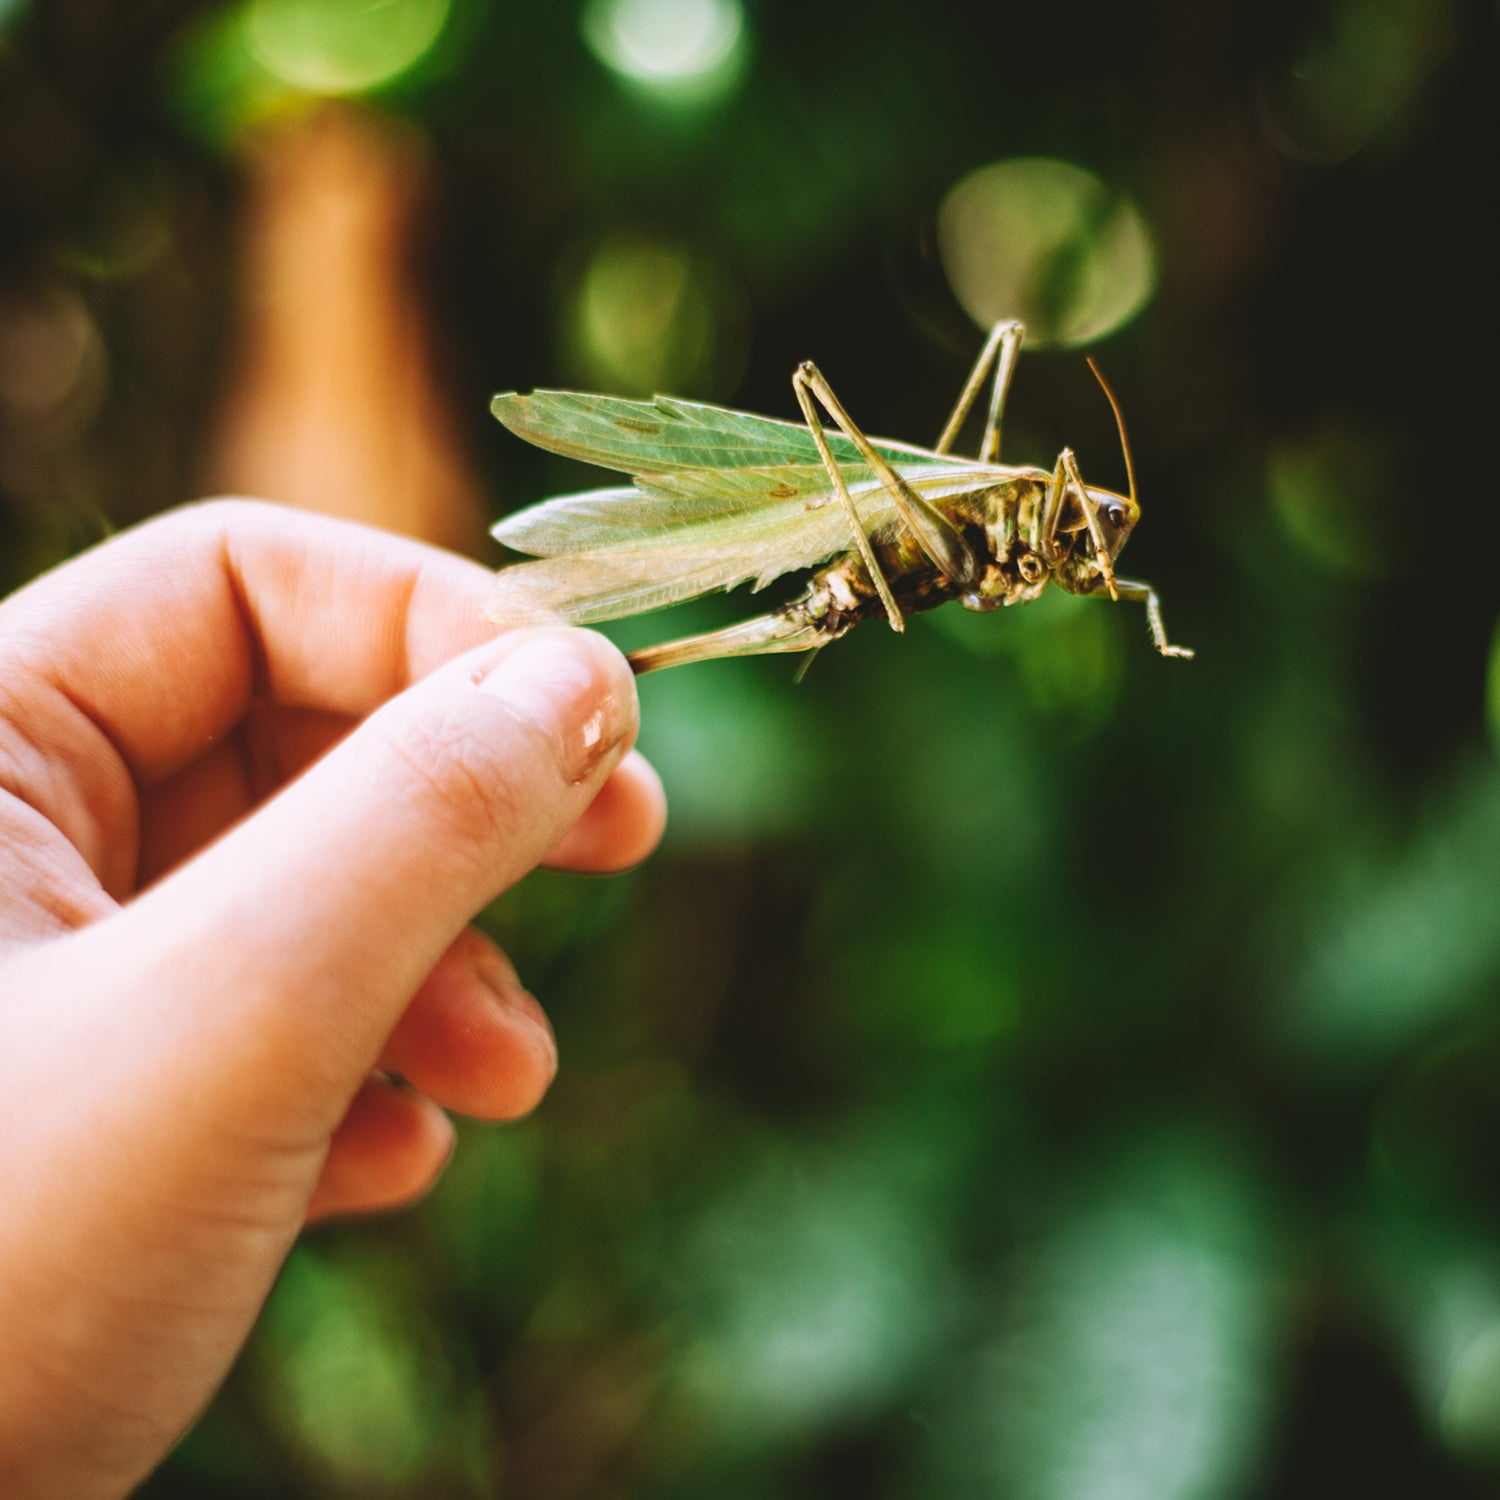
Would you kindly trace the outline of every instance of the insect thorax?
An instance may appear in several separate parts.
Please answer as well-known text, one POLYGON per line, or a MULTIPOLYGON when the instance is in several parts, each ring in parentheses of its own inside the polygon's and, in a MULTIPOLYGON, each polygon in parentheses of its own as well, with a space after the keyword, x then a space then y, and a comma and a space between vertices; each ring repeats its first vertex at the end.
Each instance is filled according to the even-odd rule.
MULTIPOLYGON (((979 579, 965 586, 939 572, 913 539, 903 533, 876 543, 876 558, 902 614, 915 614, 957 599, 970 609, 985 611, 1036 598, 1047 586, 1075 546, 1072 536, 1058 536, 1050 559, 1031 546, 1036 515, 1045 493, 1047 475, 1009 477, 1005 482, 942 499, 941 509, 958 527, 982 564, 979 579)), ((859 554, 851 551, 814 574, 802 595, 784 608, 783 613, 814 626, 831 640, 862 619, 881 616, 884 606, 859 554)))

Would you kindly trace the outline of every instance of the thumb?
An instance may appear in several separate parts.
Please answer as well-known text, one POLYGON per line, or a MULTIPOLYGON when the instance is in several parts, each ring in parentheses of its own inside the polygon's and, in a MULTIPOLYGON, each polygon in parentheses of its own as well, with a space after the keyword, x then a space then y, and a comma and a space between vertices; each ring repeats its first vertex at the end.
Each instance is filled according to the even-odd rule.
POLYGON ((586 809, 635 734, 637 708, 633 675, 619 652, 603 637, 584 630, 550 629, 509 634, 458 658, 385 704, 343 742, 241 826, 120 914, 173 969, 178 996, 187 973, 191 1003, 213 1035, 195 1037, 193 1052, 233 1058, 240 1083, 291 1077, 338 1096, 327 1102, 336 1113, 373 1066, 387 1036, 419 985, 473 914, 534 867, 586 809))

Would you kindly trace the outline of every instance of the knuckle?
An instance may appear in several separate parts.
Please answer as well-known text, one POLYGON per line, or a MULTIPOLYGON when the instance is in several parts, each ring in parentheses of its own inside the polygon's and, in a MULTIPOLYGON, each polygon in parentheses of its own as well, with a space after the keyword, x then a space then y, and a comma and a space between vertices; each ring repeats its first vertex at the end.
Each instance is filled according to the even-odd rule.
POLYGON ((195 500, 175 508, 159 518, 159 524, 181 530, 194 530, 203 528, 226 534, 241 527, 263 523, 270 509, 267 502, 235 495, 216 495, 195 500))

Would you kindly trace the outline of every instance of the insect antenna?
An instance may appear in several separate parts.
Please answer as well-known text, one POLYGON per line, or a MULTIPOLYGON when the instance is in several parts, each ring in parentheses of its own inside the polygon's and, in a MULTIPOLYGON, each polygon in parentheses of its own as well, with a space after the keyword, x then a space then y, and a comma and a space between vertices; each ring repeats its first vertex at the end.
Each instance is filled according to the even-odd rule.
POLYGON ((1135 474, 1132 454, 1120 405, 1110 385, 1091 356, 1086 356, 1086 361, 1108 400, 1115 418, 1127 473, 1129 496, 1133 508, 1139 511, 1135 474))

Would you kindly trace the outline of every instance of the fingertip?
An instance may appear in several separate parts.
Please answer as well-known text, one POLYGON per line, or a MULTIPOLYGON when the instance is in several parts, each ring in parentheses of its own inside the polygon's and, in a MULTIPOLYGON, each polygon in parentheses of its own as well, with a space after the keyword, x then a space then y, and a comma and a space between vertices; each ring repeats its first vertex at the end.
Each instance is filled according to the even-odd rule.
POLYGON ((567 626, 523 632, 496 662, 472 678, 480 691, 500 699, 513 716, 547 735, 553 741, 565 780, 580 784, 634 741, 638 724, 638 700, 634 675, 619 649, 596 632, 567 626))

